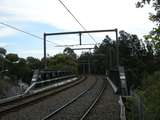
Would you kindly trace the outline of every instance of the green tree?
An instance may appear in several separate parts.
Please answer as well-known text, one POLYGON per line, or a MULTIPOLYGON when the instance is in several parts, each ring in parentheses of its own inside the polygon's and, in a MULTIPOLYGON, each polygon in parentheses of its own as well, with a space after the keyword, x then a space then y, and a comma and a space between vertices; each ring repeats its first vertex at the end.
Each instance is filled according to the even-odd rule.
POLYGON ((105 36, 104 40, 102 42, 99 46, 95 46, 94 52, 93 53, 87 52, 86 52, 82 54, 81 55, 78 60, 80 64, 79 67, 79 71, 82 73, 83 72, 87 73, 89 68, 88 68, 90 65, 91 71, 92 73, 103 74, 105 74, 107 68, 108 70, 112 67, 115 66, 115 43, 109 36, 105 36))
POLYGON ((58 54, 53 57, 49 58, 48 59, 48 65, 49 69, 56 70, 62 70, 71 72, 76 73, 77 73, 77 60, 70 56, 65 54, 58 54))
POLYGON ((6 58, 8 61, 13 63, 18 62, 19 58, 17 54, 11 53, 10 53, 6 55, 6 58))
POLYGON ((5 49, 1 47, 0 48, 0 62, 1 60, 0 64, 1 66, 0 67, 0 71, 4 72, 3 71, 4 69, 4 65, 5 59, 4 58, 7 52, 6 49, 5 49))
POLYGON ((17 83, 18 81, 18 65, 17 67, 19 60, 19 59, 18 55, 13 53, 8 53, 10 54, 7 54, 5 58, 6 58, 6 65, 8 70, 7 75, 8 76, 9 76, 12 81, 13 82, 17 83))
POLYGON ((160 118, 160 105, 159 107, 160 101, 159 102, 160 96, 160 90, 159 92, 160 86, 160 72, 156 72, 152 74, 148 74, 142 79, 144 79, 142 84, 141 87, 140 87, 136 90, 139 95, 140 95, 143 100, 144 108, 144 119, 147 120, 159 120, 160 118))
POLYGON ((3 58, 6 54, 7 53, 6 49, 5 49, 1 47, 0 48, 0 56, 3 56, 3 58))
POLYGON ((18 80, 19 79, 26 83, 30 84, 32 76, 32 68, 28 65, 26 60, 23 58, 19 58, 19 62, 18 62, 17 66, 18 70, 17 68, 18 73, 17 71, 18 80))
POLYGON ((39 59, 32 57, 27 57, 26 61, 27 65, 33 70, 42 68, 41 67, 41 61, 39 59))
POLYGON ((153 13, 150 13, 149 19, 153 22, 156 23, 156 27, 153 28, 149 34, 150 35, 146 35, 144 36, 146 40, 151 40, 154 44, 153 43, 155 50, 154 48, 155 54, 155 55, 160 56, 160 1, 158 0, 142 0, 138 2, 137 3, 137 7, 142 7, 146 4, 152 4, 152 7, 155 11, 154 15, 153 13))
POLYGON ((76 55, 75 52, 70 48, 68 47, 64 49, 63 54, 65 54, 75 59, 76 59, 76 55))

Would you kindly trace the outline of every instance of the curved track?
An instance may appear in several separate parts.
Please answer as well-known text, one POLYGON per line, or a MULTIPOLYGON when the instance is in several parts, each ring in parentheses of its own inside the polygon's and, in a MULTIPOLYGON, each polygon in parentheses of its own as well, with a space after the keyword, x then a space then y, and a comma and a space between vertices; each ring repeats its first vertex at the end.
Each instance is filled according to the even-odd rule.
POLYGON ((83 78, 79 80, 72 83, 70 83, 64 86, 58 87, 60 88, 55 88, 43 91, 42 91, 39 93, 31 95, 25 96, 23 98, 23 96, 10 102, 8 102, 0 104, 0 116, 6 115, 7 114, 11 112, 13 112, 20 109, 24 109, 23 108, 33 104, 35 104, 39 101, 45 99, 50 96, 57 93, 74 86, 78 84, 87 78, 83 77, 83 78))
POLYGON ((97 78, 94 78, 93 75, 90 79, 96 79, 96 81, 87 89, 82 92, 67 103, 64 105, 60 107, 43 118, 40 120, 51 120, 55 119, 58 120, 63 119, 67 120, 78 119, 82 120, 88 115, 90 111, 94 106, 96 103, 100 98, 104 90, 106 85, 104 81, 104 80, 101 79, 96 77, 97 78))

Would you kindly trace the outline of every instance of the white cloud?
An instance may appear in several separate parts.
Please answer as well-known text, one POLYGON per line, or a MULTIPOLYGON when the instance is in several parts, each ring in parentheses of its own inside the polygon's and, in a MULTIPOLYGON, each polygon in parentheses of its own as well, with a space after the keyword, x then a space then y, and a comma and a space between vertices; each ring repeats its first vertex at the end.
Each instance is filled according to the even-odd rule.
MULTIPOLYGON (((141 37, 149 32, 153 28, 153 23, 148 20, 149 13, 151 10, 151 8, 147 6, 147 7, 138 10, 135 6, 136 1, 132 0, 62 0, 68 7, 78 19, 88 30, 95 29, 112 29, 117 28, 120 30, 124 30, 131 33, 137 34, 141 37)), ((13 23, 26 22, 31 22, 44 23, 54 27, 68 31, 78 30, 82 30, 81 28, 68 12, 64 9, 62 5, 56 0, 0 0, 0 21, 2 22, 13 23)), ((67 37, 63 38, 57 38, 52 42, 56 42, 60 44, 75 44, 79 43, 77 36, 72 38, 67 37)), ((31 51, 19 52, 21 56, 25 57, 29 55, 38 56, 43 56, 43 51, 39 50, 33 50, 31 51)), ((5 36, 13 34, 15 31, 5 27, 6 28, 0 29, 0 37, 5 36)), ((52 50, 49 44, 47 52, 52 55, 58 53, 61 49, 57 49, 52 50)), ((42 27, 38 29, 43 29, 42 27)), ((86 38, 83 40, 86 41, 86 38)), ((48 31, 43 31, 46 32, 48 31)), ((89 42, 92 43, 94 42, 89 42)))
MULTIPOLYGON (((135 8, 135 4, 133 0, 125 0, 121 1, 113 0, 100 0, 102 1, 96 0, 63 0, 64 2, 73 13, 81 22, 88 29, 100 29, 117 28, 117 27, 121 29, 131 30, 135 28, 144 28, 143 31, 149 31, 146 29, 150 29, 151 24, 148 19, 147 20, 149 8, 137 9, 135 8)), ((81 29, 79 26, 70 15, 57 0, 28 0, 24 1, 20 0, 5 0, 5 3, 3 0, 2 6, 1 4, 0 10, 12 14, 11 18, 13 19, 29 21, 41 22, 58 27, 59 28, 69 30, 81 29)))
POLYGON ((49 24, 55 26, 59 28, 63 28, 64 29, 73 27, 77 26, 75 22, 75 26, 72 22, 73 22, 73 20, 62 6, 60 6, 56 0, 50 1, 52 0, 29 0, 21 2, 23 1, 21 0, 13 0, 15 1, 10 0, 6 0, 3 4, 0 9, 1 11, 6 12, 12 14, 11 19, 17 20, 32 21, 37 22, 41 22, 49 24))

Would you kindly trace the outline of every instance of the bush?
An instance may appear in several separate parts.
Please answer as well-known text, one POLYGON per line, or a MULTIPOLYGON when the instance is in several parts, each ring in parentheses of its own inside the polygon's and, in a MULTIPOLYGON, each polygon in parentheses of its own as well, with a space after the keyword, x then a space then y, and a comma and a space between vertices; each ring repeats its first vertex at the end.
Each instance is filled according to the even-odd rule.
POLYGON ((9 80, 0 79, 0 98, 6 97, 5 92, 6 91, 7 91, 10 86, 9 82, 7 81, 9 80))
POLYGON ((141 89, 138 89, 138 94, 143 98, 145 107, 144 115, 145 119, 150 120, 148 119, 152 118, 152 120, 159 120, 160 118, 160 71, 158 71, 151 75, 145 76, 141 89))

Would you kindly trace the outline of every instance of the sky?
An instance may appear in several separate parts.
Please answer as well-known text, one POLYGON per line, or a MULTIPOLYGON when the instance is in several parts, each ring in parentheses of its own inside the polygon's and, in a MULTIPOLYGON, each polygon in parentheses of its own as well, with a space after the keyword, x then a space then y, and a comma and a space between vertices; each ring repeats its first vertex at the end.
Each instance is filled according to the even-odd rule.
MULTIPOLYGON (((141 9, 136 7, 135 4, 137 0, 62 0, 64 3, 80 22, 88 30, 113 29, 124 30, 129 33, 136 34, 141 38, 148 33, 154 26, 152 22, 148 20, 149 12, 153 12, 149 5, 141 9)), ((66 10, 60 3, 58 0, 0 0, 0 23, 4 23, 8 24, 25 31, 36 35, 42 38, 44 33, 66 32, 71 31, 78 31, 83 30, 70 14, 66 10)), ((17 53, 21 57, 25 57, 32 56, 38 58, 43 58, 43 40, 39 39, 33 37, 0 24, 0 47, 4 47, 8 53, 17 53)), ((61 36, 47 37, 47 41, 48 40, 54 43, 47 42, 47 55, 52 56, 58 53, 62 53, 64 48, 60 47, 56 47, 56 45, 64 45, 79 44, 78 35, 69 35, 65 36, 61 36)), ((114 40, 116 35, 107 33, 101 33, 103 34, 91 34, 95 39, 97 43, 101 43, 104 38, 107 34, 114 40)), ((82 44, 96 44, 90 37, 85 34, 82 37, 82 44)), ((80 51, 76 53, 80 54, 80 51)), ((84 46, 87 47, 92 47, 90 46, 84 46)), ((80 45, 76 47, 81 47, 80 45)))

